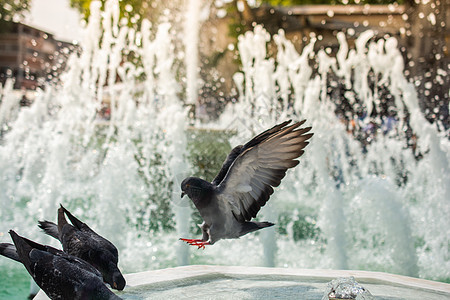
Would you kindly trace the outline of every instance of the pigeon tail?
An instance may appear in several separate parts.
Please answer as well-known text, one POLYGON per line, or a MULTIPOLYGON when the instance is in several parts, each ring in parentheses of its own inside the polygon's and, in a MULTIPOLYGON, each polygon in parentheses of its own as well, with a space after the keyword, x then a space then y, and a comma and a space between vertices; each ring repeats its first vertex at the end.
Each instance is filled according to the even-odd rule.
POLYGON ((275 225, 274 223, 268 222, 244 222, 246 223, 242 223, 242 225, 240 235, 241 236, 246 234, 257 230, 275 225))
POLYGON ((65 210, 65 208, 61 206, 58 210, 58 217, 57 215, 58 224, 57 229, 58 227, 58 232, 62 232, 62 230, 64 226, 69 224, 66 219, 64 214, 65 210))
POLYGON ((58 209, 59 217, 64 219, 65 222, 67 223, 66 219, 65 219, 64 214, 67 215, 67 216, 73 225, 75 227, 80 230, 82 229, 83 225, 86 225, 74 216, 66 209, 60 203, 60 208, 58 209))
POLYGON ((7 243, 0 243, 0 255, 2 255, 6 257, 16 261, 21 262, 21 261, 17 253, 15 246, 11 244, 7 243))
POLYGON ((59 240, 59 236, 58 227, 55 223, 48 221, 38 221, 39 225, 38 226, 47 234, 53 237, 54 238, 59 240))
POLYGON ((31 264, 30 253, 33 249, 33 247, 28 243, 26 239, 18 235, 15 231, 11 230, 10 229, 9 233, 16 249, 17 254, 20 259, 20 260, 30 274, 33 274, 33 270, 31 268, 31 264))

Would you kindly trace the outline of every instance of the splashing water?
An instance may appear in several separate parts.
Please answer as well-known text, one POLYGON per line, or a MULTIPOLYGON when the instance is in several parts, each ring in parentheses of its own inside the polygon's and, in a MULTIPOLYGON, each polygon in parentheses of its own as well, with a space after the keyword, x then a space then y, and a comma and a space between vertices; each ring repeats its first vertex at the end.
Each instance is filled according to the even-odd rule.
POLYGON ((343 299, 366 300, 371 300, 375 299, 370 292, 357 282, 354 277, 343 277, 330 281, 321 300, 338 299, 343 299))
POLYGON ((60 84, 39 92, 33 106, 17 110, 19 100, 9 96, 12 88, 10 82, 3 87, 0 110, 2 137, 0 149, 0 240, 9 242, 5 234, 11 228, 41 242, 57 244, 40 234, 35 222, 39 219, 55 220, 58 203, 64 203, 77 216, 117 245, 120 255, 120 266, 126 273, 189 263, 243 265, 270 265, 305 268, 332 268, 378 270, 441 280, 450 277, 449 243, 450 145, 445 136, 423 118, 414 88, 403 76, 403 61, 394 38, 374 40, 372 31, 365 32, 357 39, 355 49, 350 49, 343 33, 336 35, 341 46, 335 58, 322 51, 314 52, 314 38, 299 54, 281 31, 272 38, 278 48, 276 58, 268 58, 266 48, 271 36, 260 26, 240 37, 238 45, 243 71, 233 77, 240 94, 240 101, 229 105, 218 122, 208 125, 237 132, 229 141, 233 146, 282 120, 307 118, 315 134, 299 166, 291 170, 261 213, 261 218, 278 224, 278 228, 246 236, 239 240, 227 240, 205 250, 189 252, 177 239, 188 233, 190 211, 187 204, 178 200, 180 174, 190 174, 191 167, 187 161, 187 112, 177 95, 182 86, 176 80, 174 65, 175 56, 170 24, 159 24, 154 38, 150 40, 152 24, 144 20, 141 33, 121 25, 116 1, 107 1, 104 13, 100 13, 99 2, 93 2, 81 55, 73 54, 60 84), (369 116, 374 112, 380 112, 380 89, 388 89, 394 100, 395 117, 390 128, 359 138, 356 134, 373 123, 379 126, 386 125, 381 117, 354 119, 357 128, 352 134, 337 113, 334 93, 344 86, 346 92, 342 96, 352 105, 359 106, 369 116), (404 132, 408 125, 416 135, 415 153, 405 142, 412 139, 404 132), (111 120, 101 120, 98 113, 106 103, 111 110, 111 120), (141 63, 131 63, 126 59, 132 56, 141 63), (377 79, 374 85, 368 79, 375 73, 377 79), (341 86, 333 85, 335 78, 343 81, 341 86), (317 62, 317 69, 310 65, 312 58, 317 62))
MULTIPOLYGON (((175 79, 173 68, 174 57, 169 24, 160 24, 153 40, 150 39, 151 24, 144 20, 141 33, 119 24, 117 2, 107 1, 104 13, 100 14, 100 2, 92 2, 92 12, 86 31, 81 55, 73 54, 68 63, 69 68, 64 75, 61 86, 48 86, 46 91, 38 94, 32 107, 22 109, 15 121, 4 122, 2 126, 11 128, 3 137, 0 154, 1 194, 1 231, 4 235, 11 227, 38 238, 42 235, 36 229, 36 220, 44 218, 54 220, 58 203, 66 203, 74 209, 73 213, 99 229, 122 250, 121 260, 132 270, 139 266, 156 268, 174 264, 176 254, 171 251, 163 255, 167 259, 154 262, 160 247, 152 238, 153 233, 174 229, 174 223, 171 202, 173 175, 181 169, 188 169, 183 160, 185 145, 184 129, 187 123, 185 111, 177 97, 179 86, 175 79), (107 104, 111 111, 111 119, 107 122, 97 114, 107 104), (146 255, 141 257, 146 263, 134 258, 138 252, 126 252, 127 247, 145 250, 146 255), (142 63, 136 65, 123 58, 132 55, 139 58, 142 63), (154 219, 155 214, 164 214, 167 218, 154 219), (139 240, 140 235, 147 237, 139 240)), ((7 85, 3 91, 2 108, 15 107, 12 103, 17 100, 7 98, 10 93, 7 85)), ((4 111, 2 120, 11 120, 13 116, 4 111)))
MULTIPOLYGON (((263 48, 270 38, 262 27, 257 27, 239 38, 239 44, 244 74, 235 75, 234 79, 241 94, 241 101, 227 110, 222 116, 221 123, 236 129, 244 127, 248 130, 240 130, 239 140, 244 140, 262 129, 287 118, 308 119, 315 134, 299 166, 284 179, 282 188, 274 195, 270 205, 281 215, 290 210, 303 214, 303 223, 310 217, 310 226, 317 226, 320 233, 316 239, 305 239, 292 244, 293 232, 278 236, 278 261, 278 265, 308 267, 381 270, 408 275, 432 278, 448 278, 448 248, 450 224, 446 217, 450 210, 448 203, 450 196, 449 142, 445 135, 428 122, 420 111, 413 85, 406 80, 403 74, 403 59, 394 38, 369 42, 374 36, 373 31, 365 31, 355 42, 356 49, 349 50, 344 33, 337 34, 340 46, 335 59, 321 49, 316 56, 318 68, 313 71, 307 58, 313 55, 314 38, 299 55, 281 30, 273 39, 277 47, 277 59, 267 58, 265 51, 252 49, 259 43, 263 48), (337 100, 347 99, 352 105, 362 107, 366 114, 354 121, 364 131, 378 125, 361 140, 357 135, 357 129, 352 134, 341 116, 337 115, 337 100), (381 112, 379 91, 383 88, 388 89, 394 100, 390 108, 397 113, 390 129, 385 129, 387 119, 381 112), (343 82, 346 92, 335 97, 329 88, 339 90, 338 81, 343 82), (405 134, 409 125, 417 135, 410 138, 405 134), (415 140, 414 151, 406 146, 409 138, 415 140), (294 100, 293 105, 288 104, 287 95, 294 100), (370 81, 374 76, 376 81, 373 88, 370 81), (410 115, 409 121, 404 117, 410 115)), ((301 220, 293 216, 289 227, 301 220)))

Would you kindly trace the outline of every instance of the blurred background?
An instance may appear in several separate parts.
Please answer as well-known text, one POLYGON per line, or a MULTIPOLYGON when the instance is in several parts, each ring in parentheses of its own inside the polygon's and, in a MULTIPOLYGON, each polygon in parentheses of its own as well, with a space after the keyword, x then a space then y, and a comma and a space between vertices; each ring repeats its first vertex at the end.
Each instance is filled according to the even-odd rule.
MULTIPOLYGON (((121 266, 125 273, 190 264, 207 264, 374 270, 450 282, 450 214, 449 75, 449 1, 412 0, 396 1, 338 1, 176 0, 172 1, 0 0, 0 242, 9 242, 8 229, 14 229, 42 243, 57 244, 39 232, 36 220, 55 220, 59 202, 119 247, 121 266), (188 200, 180 200, 179 184, 185 176, 196 175, 211 181, 231 148, 285 118, 306 119, 316 133, 299 166, 289 173, 260 216, 277 224, 276 228, 235 241, 224 241, 204 251, 193 251, 177 239, 198 236, 201 218, 188 200)), ((1 258, 0 265, 0 298, 23 299, 30 293, 30 279, 24 268, 1 258)))
MULTIPOLYGON (((405 61, 405 74, 408 79, 415 82, 422 109, 430 121, 437 118, 448 128, 448 102, 449 30, 447 26, 449 15, 448 1, 420 1, 416 0, 394 1, 280 1, 234 1, 222 0, 197 4, 201 27, 198 31, 199 71, 199 90, 197 102, 206 108, 208 118, 215 118, 228 100, 237 96, 231 77, 240 67, 237 43, 238 36, 260 24, 271 34, 276 34, 281 28, 300 53, 312 36, 318 38, 313 50, 326 49, 335 55, 339 47, 336 37, 337 32, 346 32, 351 46, 362 31, 373 29, 378 37, 391 36, 396 38, 405 61)), ((70 51, 74 51, 81 39, 81 28, 89 18, 91 1, 4 1, 1 9, 2 23, 0 79, 4 83, 7 77, 15 78, 15 89, 31 91, 56 77, 64 68, 64 63, 70 51), (35 39, 25 35, 25 31, 34 31, 35 39)), ((184 11, 197 5, 186 0, 174 1, 119 1, 121 14, 132 28, 139 30, 143 19, 149 19, 154 25, 168 20, 180 28, 184 25, 184 11)), ((269 46, 269 53, 276 51, 273 46, 269 46)), ((182 41, 182 33, 180 29, 178 38, 182 41)))

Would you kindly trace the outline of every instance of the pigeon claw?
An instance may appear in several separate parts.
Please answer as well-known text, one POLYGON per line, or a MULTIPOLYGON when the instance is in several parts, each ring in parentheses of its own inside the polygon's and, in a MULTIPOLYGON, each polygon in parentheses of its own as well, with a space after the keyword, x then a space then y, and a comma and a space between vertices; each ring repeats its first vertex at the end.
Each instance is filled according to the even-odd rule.
POLYGON ((179 239, 185 242, 190 245, 195 246, 197 246, 199 250, 200 248, 205 249, 205 245, 210 245, 210 242, 208 241, 204 241, 200 239, 187 239, 181 238, 179 239))

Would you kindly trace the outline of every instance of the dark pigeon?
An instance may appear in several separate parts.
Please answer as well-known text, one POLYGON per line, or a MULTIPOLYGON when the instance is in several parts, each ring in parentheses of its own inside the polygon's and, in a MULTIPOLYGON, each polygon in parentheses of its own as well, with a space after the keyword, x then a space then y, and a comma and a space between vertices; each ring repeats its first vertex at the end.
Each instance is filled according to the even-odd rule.
POLYGON ((60 241, 64 251, 72 255, 80 258, 86 261, 100 271, 105 282, 109 284, 113 288, 119 290, 123 290, 126 284, 125 280, 117 265, 118 263, 118 250, 112 243, 95 232, 87 225, 79 220, 61 205, 58 211, 58 225, 52 222, 46 221, 39 221, 39 226, 44 232, 60 241), (65 216, 66 214, 72 224, 67 223, 65 216))
POLYGON ((50 299, 73 300, 79 299, 88 300, 116 300, 121 298, 115 295, 103 282, 101 273, 87 262, 81 259, 49 246, 42 245, 27 239, 10 230, 10 235, 15 245, 4 243, 0 244, 0 254, 22 263, 25 267, 36 283, 47 295, 50 299))
POLYGON ((207 245, 211 245, 221 239, 228 239, 237 238, 251 232, 274 225, 269 222, 254 222, 250 221, 266 203, 273 192, 273 187, 279 186, 286 173, 287 169, 295 167, 299 162, 296 158, 300 157, 313 134, 309 132, 311 127, 303 128, 299 127, 307 120, 302 121, 288 126, 291 121, 287 121, 267 130, 255 137, 246 144, 235 147, 228 156, 218 174, 211 183, 197 177, 188 177, 181 183, 182 197, 187 194, 198 210, 204 221, 200 226, 203 233, 202 239, 180 239, 191 245, 203 248, 207 245))

